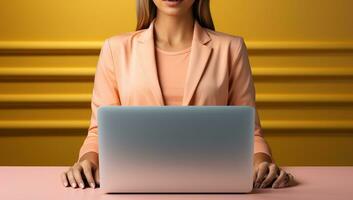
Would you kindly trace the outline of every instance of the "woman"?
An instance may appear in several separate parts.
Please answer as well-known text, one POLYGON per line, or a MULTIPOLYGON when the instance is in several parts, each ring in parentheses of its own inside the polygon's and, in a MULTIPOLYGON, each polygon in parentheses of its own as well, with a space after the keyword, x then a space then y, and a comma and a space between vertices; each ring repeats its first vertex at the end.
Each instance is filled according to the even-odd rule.
MULTIPOLYGON (((94 189, 99 182, 98 157, 98 137, 96 116, 98 107, 104 105, 195 105, 242 105, 255 106, 255 91, 246 47, 242 38, 215 31, 209 7, 209 0, 137 0, 137 10, 138 18, 137 31, 126 33, 106 39, 101 50, 96 71, 91 105, 92 109, 91 122, 87 136, 80 151, 79 160, 67 171, 62 174, 62 183, 66 186, 85 188, 87 184, 94 189)), ((256 111, 254 142, 254 188, 261 188, 269 187, 278 188, 288 186, 294 177, 278 167, 273 161, 270 148, 264 139, 258 115, 256 111)))

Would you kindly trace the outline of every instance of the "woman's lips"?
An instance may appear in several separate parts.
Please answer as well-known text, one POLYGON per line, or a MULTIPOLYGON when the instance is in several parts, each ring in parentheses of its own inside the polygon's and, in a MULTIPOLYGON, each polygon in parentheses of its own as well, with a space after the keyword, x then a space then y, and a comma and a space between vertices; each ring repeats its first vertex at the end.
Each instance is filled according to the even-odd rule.
POLYGON ((179 3, 183 0, 163 0, 163 2, 168 6, 172 6, 170 7, 177 6, 179 4, 181 4, 179 3))

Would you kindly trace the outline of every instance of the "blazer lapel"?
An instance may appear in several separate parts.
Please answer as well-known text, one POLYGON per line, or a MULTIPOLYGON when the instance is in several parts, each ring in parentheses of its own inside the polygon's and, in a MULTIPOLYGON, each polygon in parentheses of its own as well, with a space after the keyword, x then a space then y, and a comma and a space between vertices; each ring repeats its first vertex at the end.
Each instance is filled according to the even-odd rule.
POLYGON ((198 84, 203 74, 212 51, 211 47, 204 45, 211 39, 207 32, 202 28, 195 19, 193 37, 192 41, 189 64, 187 71, 185 84, 184 89, 183 100, 182 105, 186 106, 189 105, 192 98, 196 90, 198 84))
MULTIPOLYGON (((193 38, 192 40, 189 64, 187 70, 182 103, 183 106, 189 105, 195 91, 205 69, 210 56, 212 51, 212 48, 204 44, 211 40, 211 39, 207 32, 202 28, 196 20, 194 22, 193 38)), ((159 81, 157 69, 155 56, 154 35, 154 26, 155 18, 151 23, 148 29, 142 33, 138 40, 137 56, 136 59, 137 66, 142 68, 148 80, 147 81, 150 85, 150 87, 158 105, 165 105, 160 84, 159 81)))
POLYGON ((154 32, 154 21, 156 20, 153 20, 150 25, 148 29, 141 34, 141 37, 138 38, 138 42, 137 55, 135 58, 136 60, 137 66, 142 68, 145 76, 146 76, 148 84, 150 84, 150 88, 156 100, 157 104, 162 106, 165 104, 164 101, 159 81, 157 69, 155 56, 154 37, 153 30, 154 32))

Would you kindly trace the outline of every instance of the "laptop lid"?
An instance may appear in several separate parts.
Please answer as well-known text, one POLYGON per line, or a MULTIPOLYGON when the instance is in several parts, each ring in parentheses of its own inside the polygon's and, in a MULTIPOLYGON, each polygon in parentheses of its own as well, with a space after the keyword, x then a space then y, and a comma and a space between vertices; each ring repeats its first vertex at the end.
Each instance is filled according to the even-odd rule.
POLYGON ((254 122, 254 108, 247 106, 103 106, 98 109, 99 149, 100 175, 100 187, 107 193, 245 193, 252 190, 254 122))

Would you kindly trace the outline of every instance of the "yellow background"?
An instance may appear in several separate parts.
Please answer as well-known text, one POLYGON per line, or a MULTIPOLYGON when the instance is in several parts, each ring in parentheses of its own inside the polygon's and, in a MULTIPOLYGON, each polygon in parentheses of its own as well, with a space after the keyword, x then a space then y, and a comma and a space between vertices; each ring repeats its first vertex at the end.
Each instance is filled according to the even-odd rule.
MULTIPOLYGON (((265 136, 271 147, 276 161, 281 165, 353 165, 353 0, 274 0, 270 1, 258 0, 212 0, 211 7, 217 31, 244 36, 249 50, 257 94, 257 104, 265 136)), ((93 80, 99 50, 104 39, 113 35, 134 30, 136 22, 134 0, 74 0, 51 1, 41 0, 13 0, 0 2, 0 165, 69 165, 74 162, 87 131, 90 114, 89 106, 93 80)))

